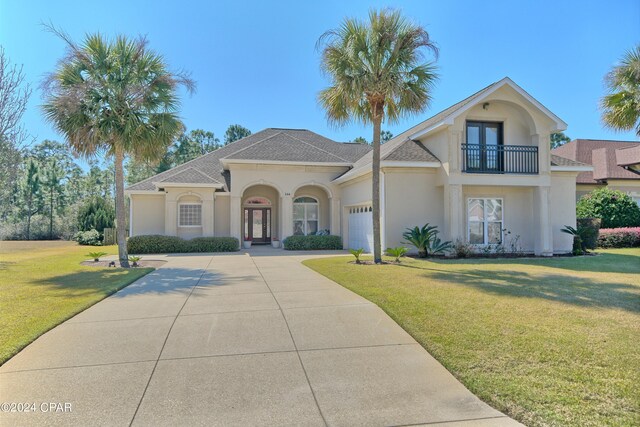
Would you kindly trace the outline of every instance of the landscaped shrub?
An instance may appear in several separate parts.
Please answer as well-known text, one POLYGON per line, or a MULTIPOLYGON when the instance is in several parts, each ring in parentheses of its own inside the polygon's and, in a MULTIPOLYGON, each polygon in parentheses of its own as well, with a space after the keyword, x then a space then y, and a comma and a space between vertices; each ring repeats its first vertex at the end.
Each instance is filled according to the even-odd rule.
POLYGON ((448 241, 442 241, 438 236, 439 230, 437 230, 437 226, 431 226, 427 223, 422 227, 407 228, 403 235, 406 242, 416 247, 418 251, 418 256, 422 258, 432 255, 440 254, 453 248, 452 242, 448 241))
POLYGON ((185 242, 188 244, 189 248, 190 249, 184 252, 233 252, 239 250, 239 244, 238 239, 231 237, 199 237, 185 242))
POLYGON ((577 218, 577 227, 579 230, 582 229, 589 230, 582 236, 584 245, 588 249, 595 249, 597 246, 598 237, 600 228, 601 221, 600 218, 577 218))
POLYGON ((340 236, 328 235, 309 235, 305 236, 301 235, 288 236, 283 242, 284 249, 289 250, 337 250, 342 249, 342 242, 340 236))
POLYGON ((82 231, 78 232, 74 235, 73 240, 77 241, 81 245, 87 245, 98 246, 102 245, 102 241, 100 233, 97 230, 93 229, 88 231, 82 231))
POLYGON ((613 190, 606 188, 597 189, 581 197, 576 206, 577 218, 601 218, 601 227, 606 228, 635 227, 640 225, 640 208, 630 196, 618 190, 613 190))
POLYGON ((600 232, 598 240, 598 247, 605 248, 613 248, 636 247, 640 246, 640 227, 636 227, 634 228, 624 228, 600 229, 600 232))
POLYGON ((143 235, 131 237, 127 241, 128 252, 135 254, 166 253, 214 252, 231 252, 239 250, 239 243, 237 239, 232 237, 207 237, 195 238, 191 240, 185 240, 181 238, 173 236, 153 235, 143 235))

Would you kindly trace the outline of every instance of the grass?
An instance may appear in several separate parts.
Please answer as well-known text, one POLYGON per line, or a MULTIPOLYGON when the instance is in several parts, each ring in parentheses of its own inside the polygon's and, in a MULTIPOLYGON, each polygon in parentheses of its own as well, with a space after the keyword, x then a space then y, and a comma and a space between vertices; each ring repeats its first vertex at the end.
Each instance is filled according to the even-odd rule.
MULTIPOLYGON (((81 266, 80 262, 89 259, 86 254, 96 248, 79 245, 73 242, 54 241, 50 242, 10 242, 0 241, 0 365, 45 332, 153 270, 152 268, 127 269, 81 266)), ((110 254, 117 253, 117 246, 106 246, 99 249, 110 254)))
POLYGON ((306 265, 377 304, 408 332, 476 395, 497 409, 529 426, 625 426, 640 425, 640 248, 603 251, 594 257, 540 259, 404 260, 401 265, 366 266, 349 263, 353 258, 326 258, 304 261, 306 265))

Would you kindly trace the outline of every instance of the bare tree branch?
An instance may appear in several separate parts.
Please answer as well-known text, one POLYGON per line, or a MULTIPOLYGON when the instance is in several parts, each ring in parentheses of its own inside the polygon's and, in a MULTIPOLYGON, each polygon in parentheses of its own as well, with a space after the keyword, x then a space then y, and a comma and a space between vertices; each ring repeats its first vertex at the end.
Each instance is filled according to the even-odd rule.
POLYGON ((4 49, 0 46, 0 139, 7 141, 19 149, 26 140, 28 135, 21 123, 21 119, 26 111, 28 100, 32 92, 31 86, 25 82, 25 75, 23 70, 23 66, 12 65, 6 56, 4 49))

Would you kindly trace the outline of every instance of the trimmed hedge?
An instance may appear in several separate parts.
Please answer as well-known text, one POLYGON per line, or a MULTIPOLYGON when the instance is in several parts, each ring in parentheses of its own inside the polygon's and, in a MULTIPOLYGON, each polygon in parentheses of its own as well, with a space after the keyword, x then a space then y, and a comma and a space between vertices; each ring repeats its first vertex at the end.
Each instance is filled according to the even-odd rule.
POLYGON ((236 238, 230 237, 201 237, 188 240, 173 236, 155 235, 143 235, 139 236, 130 237, 127 241, 128 252, 134 254, 184 253, 203 252, 233 252, 239 250, 239 242, 236 238))
POLYGON ((640 227, 635 227, 633 228, 622 228, 600 229, 600 232, 598 240, 598 247, 603 248, 617 248, 636 247, 640 246, 640 227))
POLYGON ((338 250, 343 249, 341 237, 332 235, 296 235, 287 237, 283 242, 284 250, 338 250))

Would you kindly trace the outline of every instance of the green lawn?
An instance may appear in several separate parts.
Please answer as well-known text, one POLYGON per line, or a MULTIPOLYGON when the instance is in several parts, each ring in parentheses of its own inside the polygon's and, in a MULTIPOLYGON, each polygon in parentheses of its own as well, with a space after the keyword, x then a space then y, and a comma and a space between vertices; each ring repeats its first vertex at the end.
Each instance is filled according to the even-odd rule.
POLYGON ((540 259, 428 260, 403 259, 402 265, 354 265, 345 257, 308 260, 305 264, 380 306, 475 394, 494 407, 530 426, 625 426, 640 425, 640 248, 605 251, 594 257, 540 259))
POLYGON ((81 311, 153 270, 149 268, 131 269, 98 268, 80 265, 81 261, 86 260, 88 252, 99 250, 111 254, 117 253, 117 246, 95 247, 78 246, 75 242, 8 242, 0 241, 0 365, 45 332, 81 311))

